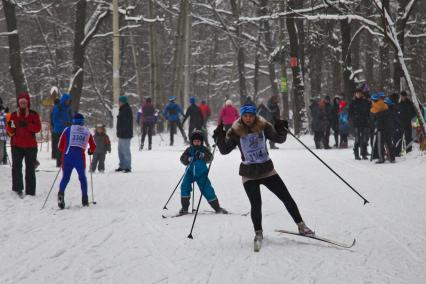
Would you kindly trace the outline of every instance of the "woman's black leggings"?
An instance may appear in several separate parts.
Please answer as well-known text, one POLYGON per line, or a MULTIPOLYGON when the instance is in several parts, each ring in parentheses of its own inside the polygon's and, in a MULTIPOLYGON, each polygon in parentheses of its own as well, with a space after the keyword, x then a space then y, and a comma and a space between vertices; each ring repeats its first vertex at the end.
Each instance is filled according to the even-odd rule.
POLYGON ((297 206, 295 202, 288 191, 284 183, 278 174, 269 177, 255 180, 249 180, 243 184, 248 197, 251 204, 251 216, 255 231, 262 230, 262 213, 261 209, 262 203, 260 189, 260 185, 264 185, 282 201, 296 224, 303 221, 297 206))

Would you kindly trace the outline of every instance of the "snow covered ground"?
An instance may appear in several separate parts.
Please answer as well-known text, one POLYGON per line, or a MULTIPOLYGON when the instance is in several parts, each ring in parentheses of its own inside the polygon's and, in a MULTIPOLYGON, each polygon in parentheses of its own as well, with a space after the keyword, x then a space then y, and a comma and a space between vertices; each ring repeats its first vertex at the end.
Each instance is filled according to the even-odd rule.
MULTIPOLYGON (((252 247, 253 233, 250 217, 238 215, 249 211, 249 203, 238 175, 239 153, 235 151, 226 157, 216 153, 211 170, 211 179, 222 206, 235 214, 231 215, 200 214, 196 222, 192 240, 187 238, 194 216, 164 219, 160 215, 176 213, 180 207, 179 191, 175 194, 165 213, 162 208, 185 168, 178 161, 184 146, 179 137, 176 147, 169 147, 156 135, 152 151, 139 152, 137 139, 133 139, 133 173, 114 173, 118 158, 115 144, 112 154, 107 157, 105 174, 94 173, 93 178, 96 204, 82 209, 78 178, 75 172, 65 195, 69 210, 58 211, 56 203, 57 182, 45 209, 40 210, 56 172, 37 172, 37 196, 20 199, 11 192, 11 174, 9 166, 0 166, 0 283, 278 283, 425 283, 426 275, 426 174, 426 157, 415 152, 397 160, 396 164, 376 165, 368 161, 354 161, 351 150, 321 150, 315 151, 372 203, 366 205, 296 141, 291 137, 278 149, 270 153, 276 168, 292 193, 307 224, 321 236, 347 242, 357 238, 357 244, 351 249, 342 249, 313 240, 276 233, 274 229, 283 228, 295 230, 295 226, 282 204, 267 189, 263 190, 263 220, 265 240, 261 251, 255 254, 252 247)), ((47 152, 41 151, 39 157, 41 170, 56 170, 47 152)), ((304 137, 303 141, 313 147, 312 137, 304 137)), ((204 199, 200 209, 211 210, 204 199)))

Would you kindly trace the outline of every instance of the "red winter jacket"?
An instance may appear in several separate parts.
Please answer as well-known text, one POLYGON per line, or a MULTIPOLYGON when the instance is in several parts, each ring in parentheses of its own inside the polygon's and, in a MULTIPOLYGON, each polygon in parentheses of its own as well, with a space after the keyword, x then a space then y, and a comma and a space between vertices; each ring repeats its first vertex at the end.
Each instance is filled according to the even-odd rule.
MULTIPOLYGON (((16 147, 25 148, 33 148, 37 147, 36 133, 40 132, 41 128, 41 122, 38 113, 32 110, 29 110, 28 114, 18 109, 18 111, 12 113, 9 121, 7 124, 6 129, 8 133, 11 137, 11 145, 16 147)), ((30 105, 30 101, 28 93, 23 93, 19 95, 18 100, 23 98, 27 100, 29 109, 30 105)))

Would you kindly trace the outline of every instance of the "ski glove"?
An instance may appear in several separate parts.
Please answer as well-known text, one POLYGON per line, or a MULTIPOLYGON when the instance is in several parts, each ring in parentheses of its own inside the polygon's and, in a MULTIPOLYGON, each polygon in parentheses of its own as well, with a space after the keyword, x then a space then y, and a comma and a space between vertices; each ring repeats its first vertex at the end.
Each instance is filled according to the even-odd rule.
POLYGON ((214 141, 215 141, 220 137, 224 137, 225 135, 225 130, 223 129, 223 125, 222 123, 217 126, 217 127, 214 131, 214 133, 212 137, 213 137, 214 141))
POLYGON ((282 132, 287 133, 288 125, 288 121, 286 120, 278 120, 280 119, 276 120, 275 125, 274 125, 277 132, 284 133, 282 132))
POLYGON ((203 152, 198 152, 195 154, 195 158, 199 160, 200 160, 204 159, 205 155, 203 152))

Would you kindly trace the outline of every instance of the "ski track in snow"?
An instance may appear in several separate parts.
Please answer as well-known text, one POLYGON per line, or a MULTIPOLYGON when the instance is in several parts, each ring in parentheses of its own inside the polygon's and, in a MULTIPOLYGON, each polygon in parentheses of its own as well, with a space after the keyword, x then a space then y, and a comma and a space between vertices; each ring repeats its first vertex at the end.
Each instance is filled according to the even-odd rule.
MULTIPOLYGON (((107 155, 106 172, 93 174, 95 205, 91 204, 89 208, 82 208, 78 177, 75 171, 65 194, 67 209, 58 211, 56 203, 59 177, 44 210, 40 210, 56 174, 55 163, 44 150, 39 152, 40 169, 54 172, 37 172, 37 196, 21 199, 11 192, 11 172, 9 166, 0 166, 0 283, 249 283, 422 283, 426 277, 426 227, 425 156, 420 156, 418 152, 410 153, 407 157, 397 158, 397 164, 377 165, 369 161, 354 161, 351 149, 313 150, 372 203, 363 206, 361 199, 291 137, 278 149, 270 152, 274 164, 297 203, 305 222, 321 236, 348 243, 355 237, 358 243, 351 249, 344 249, 309 239, 277 233, 273 229, 297 229, 282 203, 266 189, 262 189, 264 241, 260 253, 253 253, 253 231, 250 216, 240 216, 251 209, 238 175, 239 151, 233 151, 230 155, 222 156, 216 151, 210 175, 212 182, 222 206, 235 214, 229 215, 201 214, 197 217, 192 240, 187 238, 194 216, 162 219, 161 214, 174 214, 180 209, 179 188, 168 205, 168 211, 161 209, 185 170, 178 160, 185 147, 179 135, 175 147, 166 146, 167 142, 154 137, 153 151, 138 151, 138 139, 132 139, 133 173, 114 173, 118 161, 115 143, 112 155, 107 155)), ((203 198, 200 210, 212 210, 203 198)), ((301 137, 313 149, 313 138, 301 137)), ((90 172, 88 173, 89 197, 91 202, 90 172)), ((200 196, 196 186, 196 202, 200 196)))

